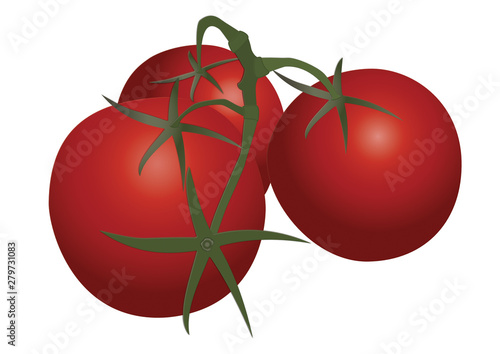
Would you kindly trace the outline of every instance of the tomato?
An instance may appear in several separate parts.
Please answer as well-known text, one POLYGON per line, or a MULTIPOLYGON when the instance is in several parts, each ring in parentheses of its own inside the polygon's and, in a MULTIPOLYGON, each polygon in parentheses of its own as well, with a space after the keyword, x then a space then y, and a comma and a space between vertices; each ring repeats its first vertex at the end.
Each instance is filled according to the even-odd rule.
MULTIPOLYGON (((147 60, 136 69, 125 84, 121 94, 119 102, 142 98, 170 96, 173 83, 155 84, 150 82, 163 80, 194 71, 188 58, 188 52, 192 53, 193 58, 197 58, 196 45, 175 48, 160 53, 147 60)), ((270 81, 265 77, 258 80, 257 87, 257 104, 259 108, 260 115, 253 141, 249 159, 256 159, 260 169, 265 190, 269 187, 269 180, 267 168, 267 151, 269 142, 275 127, 283 112, 279 98, 270 81)), ((223 92, 205 78, 201 78, 195 92, 193 99, 193 103, 209 100, 225 98, 242 107, 243 103, 242 93, 237 86, 243 74, 243 69, 239 61, 234 61, 209 69, 208 73, 217 81, 223 92)), ((237 57, 230 51, 216 46, 203 45, 201 65, 206 66, 224 60, 237 57)), ((243 122, 242 116, 226 107, 222 106, 213 106, 214 109, 224 114, 242 132, 243 122)), ((189 99, 193 81, 193 77, 180 81, 179 90, 179 97, 189 99)))
POLYGON ((280 203, 294 224, 310 239, 330 252, 345 258, 362 261, 384 260, 404 255, 424 245, 441 229, 453 209, 458 193, 461 175, 461 155, 459 141, 453 124, 444 107, 432 93, 411 78, 389 71, 371 69, 351 71, 342 74, 343 94, 377 104, 395 114, 399 119, 370 108, 347 104, 348 138, 346 149, 338 113, 335 108, 317 122, 305 139, 306 126, 325 103, 324 99, 302 94, 287 108, 282 119, 278 124, 269 148, 268 162, 272 187, 280 203))
MULTIPOLYGON (((85 288, 105 303, 121 311, 139 316, 160 317, 180 315, 195 253, 157 253, 139 250, 117 242, 104 235, 101 231, 136 237, 195 237, 174 143, 171 138, 152 154, 139 175, 138 168, 142 157, 161 132, 161 128, 144 124, 127 117, 111 106, 92 115, 79 124, 64 141, 56 159, 51 179, 49 202, 51 220, 58 244, 68 265, 85 288)), ((210 223, 230 173, 239 154, 239 148, 223 141, 207 136, 184 132, 186 169, 190 167, 205 218, 210 223)), ((263 229, 265 215, 264 192, 258 167, 255 161, 248 161, 219 230, 263 229)), ((192 307, 192 312, 209 306, 228 294, 229 290, 215 265, 209 261, 198 286, 192 307)), ((253 261, 259 246, 258 240, 223 246, 222 250, 238 282, 243 278, 253 261)), ((186 116, 182 122, 201 127, 215 127, 214 131, 236 141, 239 137, 238 130, 222 115, 208 106, 186 116)), ((152 98, 127 102, 123 106, 167 120, 169 98, 152 98)), ((186 109, 192 103, 179 99, 179 110, 186 109)))

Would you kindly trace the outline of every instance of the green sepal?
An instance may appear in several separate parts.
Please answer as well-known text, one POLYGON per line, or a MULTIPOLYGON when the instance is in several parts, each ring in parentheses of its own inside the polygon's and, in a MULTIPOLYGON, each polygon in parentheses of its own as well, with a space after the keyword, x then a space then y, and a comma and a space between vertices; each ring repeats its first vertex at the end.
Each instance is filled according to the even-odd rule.
POLYGON ((179 253, 196 251, 199 247, 199 240, 194 237, 177 237, 155 238, 142 238, 126 236, 103 231, 100 231, 104 234, 114 240, 124 245, 145 251, 161 253, 179 253))
POLYGON ((196 191, 192 174, 189 168, 187 172, 186 185, 186 192, 191 218, 198 240, 206 236, 211 236, 213 235, 209 227, 205 217, 203 213, 199 199, 196 191))
POLYGON ((117 110, 124 115, 137 121, 141 123, 160 128, 164 128, 168 126, 168 122, 166 120, 144 113, 131 109, 121 105, 121 104, 117 103, 103 95, 104 99, 112 106, 117 110))
POLYGON ((328 100, 332 99, 331 98, 330 93, 327 91, 322 90, 315 87, 306 85, 295 81, 281 74, 276 71, 274 71, 277 76, 289 85, 298 90, 312 96, 328 100))
POLYGON ((222 276, 232 295, 243 317, 247 327, 251 335, 253 336, 251 327, 245 306, 243 299, 236 280, 229 264, 228 263, 226 258, 220 248, 217 248, 209 255, 222 276))
POLYGON ((273 232, 269 231, 257 230, 238 230, 234 231, 221 232, 217 234, 217 241, 221 246, 231 244, 242 242, 253 241, 270 240, 293 241, 298 242, 309 243, 310 242, 295 237, 280 233, 273 232))
POLYGON ((189 328, 189 319, 191 308, 195 293, 204 270, 209 259, 208 253, 202 252, 197 252, 194 260, 189 279, 185 294, 183 305, 183 321, 185 329, 188 334, 190 333, 189 328))

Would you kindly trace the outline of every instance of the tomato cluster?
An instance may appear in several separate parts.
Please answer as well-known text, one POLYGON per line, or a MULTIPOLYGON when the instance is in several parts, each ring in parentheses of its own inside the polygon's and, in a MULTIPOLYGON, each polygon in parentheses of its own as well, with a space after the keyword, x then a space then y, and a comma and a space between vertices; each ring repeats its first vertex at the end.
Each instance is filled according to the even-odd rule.
POLYGON ((250 268, 262 240, 303 241, 294 237, 263 230, 265 213, 264 195, 270 184, 284 210, 296 225, 310 240, 334 254, 353 260, 370 261, 391 259, 416 250, 430 240, 445 223, 453 208, 460 184, 461 158, 457 134, 448 114, 436 97, 421 85, 405 76, 385 70, 360 70, 342 73, 340 60, 334 75, 329 77, 313 66, 295 59, 257 57, 252 52, 247 35, 213 16, 200 20, 196 45, 167 50, 148 59, 135 70, 126 83, 117 102, 105 97, 110 106, 83 120, 66 138, 56 158, 50 184, 49 205, 54 233, 65 260, 77 278, 91 293, 115 309, 139 316, 164 317, 183 315, 186 331, 190 313, 211 305, 231 292, 249 328, 248 318, 238 284, 250 268), (276 72, 281 79, 302 92, 284 112, 277 94, 266 75, 288 65, 307 71, 319 80, 314 86, 303 85, 276 72), (202 44, 203 33, 210 27, 217 27, 228 40, 230 50, 202 44))

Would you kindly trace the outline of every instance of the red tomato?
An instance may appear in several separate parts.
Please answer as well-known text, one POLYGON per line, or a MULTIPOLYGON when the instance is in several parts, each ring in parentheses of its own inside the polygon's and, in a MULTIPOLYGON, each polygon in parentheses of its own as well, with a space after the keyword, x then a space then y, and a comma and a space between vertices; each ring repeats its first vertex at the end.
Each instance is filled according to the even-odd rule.
MULTIPOLYGON (((78 125, 65 140, 56 159, 51 181, 49 206, 53 228, 60 248, 73 273, 91 293, 114 308, 130 314, 153 317, 181 315, 184 296, 193 263, 195 253, 153 253, 132 248, 117 242, 104 235, 101 231, 136 237, 195 237, 181 178, 176 150, 171 138, 150 157, 139 176, 138 169, 140 160, 162 129, 138 122, 109 107, 94 114, 78 125)), ((186 167, 191 169, 204 215, 210 224, 228 177, 239 154, 239 148, 217 139, 187 132, 183 133, 186 156, 186 167)), ((223 220, 220 230, 263 229, 265 215, 264 192, 256 162, 249 162, 246 166, 223 220)), ((193 302, 192 312, 207 307, 225 296, 230 291, 213 263, 209 262, 202 277, 193 302)), ((223 251, 238 282, 243 278, 253 261, 260 242, 244 242, 223 247, 223 251)), ((238 139, 239 134, 236 128, 218 112, 208 107, 189 114, 182 122, 204 127, 216 127, 215 131, 233 140, 238 139)), ((165 119, 170 98, 154 98, 123 103, 126 107, 165 119)), ((180 99, 179 108, 184 110, 191 104, 180 99)))
MULTIPOLYGON (((160 53, 147 60, 135 70, 126 83, 121 94, 119 102, 150 97, 165 97, 170 95, 173 84, 151 84, 152 81, 163 80, 194 71, 188 58, 188 53, 191 52, 194 58, 197 58, 196 45, 171 49, 160 53)), ((257 102, 260 113, 259 120, 253 141, 249 159, 256 159, 260 169, 265 191, 270 185, 267 168, 267 152, 270 139, 277 123, 282 115, 283 111, 279 98, 268 78, 260 78, 257 84, 257 102)), ((222 89, 223 93, 205 78, 201 78, 194 95, 194 103, 208 100, 225 98, 238 105, 243 106, 243 100, 241 92, 237 85, 243 74, 243 69, 238 60, 215 67, 207 71, 218 83, 222 89)), ((237 57, 230 51, 216 46, 202 45, 202 67, 220 61, 237 57)), ((223 106, 213 106, 214 109, 224 114, 242 132, 243 123, 242 116, 223 106)), ((179 96, 189 100, 193 77, 180 81, 179 90, 179 96)))
POLYGON ((383 107, 398 116, 400 120, 370 108, 347 104, 348 132, 347 150, 345 150, 340 120, 336 109, 332 110, 315 125, 306 139, 304 133, 307 125, 326 101, 303 93, 288 107, 274 134, 269 150, 269 167, 272 186, 279 201, 290 218, 299 229, 314 242, 332 253, 352 260, 369 261, 389 259, 409 253, 427 243, 443 226, 451 212, 457 197, 461 174, 461 155, 458 137, 450 117, 438 99, 422 85, 400 74, 382 70, 357 70, 342 74, 343 94, 369 101, 383 107))

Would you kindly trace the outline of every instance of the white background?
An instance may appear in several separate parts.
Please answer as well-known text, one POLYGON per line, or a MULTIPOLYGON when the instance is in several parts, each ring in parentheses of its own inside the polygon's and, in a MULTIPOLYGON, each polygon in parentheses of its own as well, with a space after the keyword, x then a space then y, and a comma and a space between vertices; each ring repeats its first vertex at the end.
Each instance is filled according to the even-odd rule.
MULTIPOLYGON (((463 1, 401 0, 394 5, 391 0, 323 1, 208 0, 204 1, 129 1, 65 0, 44 22, 43 8, 38 0, 2 2, 0 13, 1 47, 0 183, 1 289, 5 289, 5 239, 14 239, 19 241, 19 324, 19 345, 12 353, 193 353, 203 351, 207 353, 372 353, 499 353, 500 305, 498 206, 500 171, 498 166, 500 77, 499 12, 490 0, 463 1), (463 179, 457 204, 447 224, 430 243, 409 255, 388 261, 371 263, 354 262, 331 255, 317 254, 319 246, 264 241, 254 264, 240 286, 253 322, 254 339, 247 337, 237 308, 231 296, 191 316, 191 335, 185 334, 181 318, 149 319, 125 314, 97 303, 70 272, 58 248, 51 229, 47 205, 49 180, 54 158, 65 136, 84 118, 107 106, 100 93, 117 98, 127 77, 142 61, 163 50, 194 43, 197 20, 212 13, 249 34, 255 53, 262 56, 291 56, 310 62, 331 75, 339 58, 344 56, 344 69, 381 68, 403 73, 428 87, 452 113, 460 137, 463 156, 463 179), (21 35, 25 19, 41 27, 16 47, 9 38, 21 35), (460 285, 456 296, 442 308, 441 294, 455 281, 460 285), (429 307, 437 314, 424 327, 418 311, 429 307), (298 267, 303 268, 304 280, 290 274, 298 267), (275 293, 282 294, 279 303, 269 307, 275 293), (76 328, 74 336, 62 335, 68 326, 76 328), (345 53, 341 46, 355 48, 356 54, 345 53), (394 345, 407 332, 403 347, 394 345), (489 80, 495 83, 489 87, 483 84, 489 80), (418 318, 422 327, 411 323, 418 318)), ((267 195, 267 229, 304 237, 288 220, 271 191, 267 195)), ((270 76, 286 107, 298 93, 270 76)), ((206 43, 227 46, 222 36, 213 29, 206 38, 206 43)), ((1 300, 0 328, 7 326, 6 301, 1 300)), ((0 353, 12 352, 2 329, 0 353)), ((315 80, 292 70, 293 77, 311 84, 315 80)))

